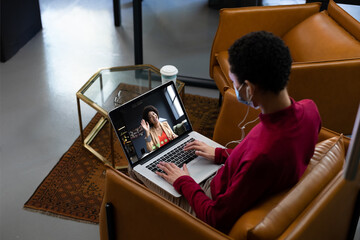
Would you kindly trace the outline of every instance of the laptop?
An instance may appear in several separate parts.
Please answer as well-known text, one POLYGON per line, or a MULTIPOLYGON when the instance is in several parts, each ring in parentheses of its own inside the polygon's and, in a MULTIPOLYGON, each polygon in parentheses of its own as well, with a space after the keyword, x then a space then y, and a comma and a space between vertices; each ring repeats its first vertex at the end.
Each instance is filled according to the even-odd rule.
POLYGON ((195 155, 194 151, 184 151, 183 149, 186 143, 190 141, 199 140, 204 142, 213 147, 224 147, 219 144, 197 132, 193 130, 189 119, 175 86, 173 80, 151 90, 114 109, 109 112, 109 117, 128 161, 133 170, 146 178, 175 197, 181 196, 174 188, 174 187, 159 176, 155 172, 160 170, 156 166, 159 161, 173 161, 180 167, 182 167, 184 157, 191 177, 199 184, 215 173, 221 166, 214 163, 202 157, 195 155), (150 105, 154 106, 159 111, 159 121, 167 123, 177 137, 164 144, 154 146, 148 150, 145 137, 147 135, 141 125, 142 116, 144 108, 150 105))

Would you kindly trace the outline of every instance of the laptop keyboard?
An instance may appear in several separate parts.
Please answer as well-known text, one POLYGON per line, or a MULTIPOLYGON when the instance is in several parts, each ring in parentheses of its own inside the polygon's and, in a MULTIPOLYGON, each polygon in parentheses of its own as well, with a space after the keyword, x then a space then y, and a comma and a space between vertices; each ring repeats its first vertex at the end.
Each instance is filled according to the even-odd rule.
POLYGON ((195 140, 192 138, 177 147, 157 160, 145 167, 154 172, 158 171, 164 173, 162 170, 157 167, 158 163, 161 162, 166 162, 173 163, 179 167, 180 168, 186 163, 190 162, 192 160, 198 156, 195 154, 195 150, 184 151, 183 149, 185 145, 189 142, 191 142, 195 140))

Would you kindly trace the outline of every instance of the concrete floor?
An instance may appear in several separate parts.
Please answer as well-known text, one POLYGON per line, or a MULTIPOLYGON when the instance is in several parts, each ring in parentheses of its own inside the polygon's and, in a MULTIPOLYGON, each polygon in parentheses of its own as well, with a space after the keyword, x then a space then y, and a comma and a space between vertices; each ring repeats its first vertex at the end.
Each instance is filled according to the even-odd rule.
MULTIPOLYGON (((122 0, 122 27, 115 28, 113 24, 112 1, 98 0, 40 0, 43 29, 12 58, 8 62, 0 64, 0 158, 0 240, 25 239, 34 240, 99 239, 98 225, 87 224, 23 210, 23 205, 73 142, 79 135, 78 120, 75 93, 95 71, 102 67, 129 65, 134 63, 133 52, 132 7, 131 0, 122 0)), ((168 63, 177 66, 182 75, 208 78, 209 56, 212 42, 218 23, 218 11, 207 8, 207 0, 187 0, 177 1, 143 0, 144 62, 159 67, 168 63)), ((218 97, 218 91, 191 87, 186 87, 186 92, 213 97, 218 97)), ((88 122, 95 112, 83 104, 84 125, 88 122)))
MULTIPOLYGON (((132 5, 131 0, 122 0, 122 27, 115 28, 113 22, 112 1, 98 0, 40 0, 43 29, 10 60, 0 65, 1 77, 1 106, 0 125, 1 129, 0 150, 1 158, 0 165, 0 191, 0 236, 0 240, 22 239, 37 240, 78 239, 99 239, 98 225, 87 224, 23 210, 23 205, 73 142, 79 135, 79 129, 75 93, 99 68, 113 66, 130 65, 134 63, 133 50, 132 5)), ((166 2, 153 1, 143 1, 144 35, 144 62, 159 67, 166 64, 176 65, 182 75, 208 77, 209 56, 213 37, 216 30, 218 18, 217 11, 207 8, 206 0, 187 0, 166 2), (191 24, 194 18, 198 20, 191 24)), ((186 92, 218 97, 218 91, 186 87, 186 92)), ((95 112, 83 104, 84 124, 88 122, 95 112)))

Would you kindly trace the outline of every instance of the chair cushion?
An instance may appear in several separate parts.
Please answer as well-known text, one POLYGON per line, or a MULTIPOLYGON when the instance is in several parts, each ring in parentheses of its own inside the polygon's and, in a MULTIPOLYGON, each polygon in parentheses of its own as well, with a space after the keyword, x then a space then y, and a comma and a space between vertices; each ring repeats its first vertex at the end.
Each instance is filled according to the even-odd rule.
POLYGON ((323 11, 308 18, 296 26, 283 36, 283 40, 289 48, 294 62, 302 62, 319 61, 360 58, 360 42, 355 39, 351 34, 344 29, 328 15, 326 11, 323 11))
POLYGON ((317 144, 316 147, 315 152, 312 158, 310 167, 303 178, 291 190, 264 218, 261 222, 248 232, 248 235, 253 239, 274 239, 281 235, 286 229, 296 218, 326 186, 337 174, 342 168, 345 156, 345 152, 343 142, 343 135, 339 137, 334 137, 317 144))

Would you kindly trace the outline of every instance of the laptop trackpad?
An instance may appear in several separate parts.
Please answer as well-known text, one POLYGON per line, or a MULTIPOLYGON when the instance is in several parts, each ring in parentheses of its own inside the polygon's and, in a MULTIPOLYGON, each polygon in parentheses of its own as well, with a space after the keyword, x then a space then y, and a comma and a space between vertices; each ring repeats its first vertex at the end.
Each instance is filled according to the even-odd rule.
POLYGON ((197 157, 197 158, 193 160, 189 163, 187 164, 189 171, 190 175, 195 181, 195 182, 199 183, 205 179, 206 179, 214 174, 222 165, 217 165, 203 157, 197 157))

